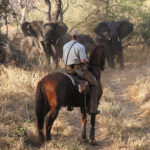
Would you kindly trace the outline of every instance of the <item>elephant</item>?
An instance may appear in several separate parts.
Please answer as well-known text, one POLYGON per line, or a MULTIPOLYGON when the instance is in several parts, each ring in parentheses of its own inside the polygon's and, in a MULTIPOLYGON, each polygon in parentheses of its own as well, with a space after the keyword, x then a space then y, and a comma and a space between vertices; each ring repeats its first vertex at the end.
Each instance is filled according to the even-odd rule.
POLYGON ((21 28, 25 37, 30 36, 32 36, 39 39, 42 39, 42 34, 41 29, 44 23, 43 21, 39 21, 35 20, 36 21, 28 22, 24 22, 21 26, 21 28))
MULTIPOLYGON (((43 50, 45 52, 48 62, 50 62, 50 57, 52 57, 56 65, 56 68, 58 68, 60 59, 62 58, 63 52, 63 46, 72 39, 71 38, 71 37, 67 32, 68 27, 67 26, 64 22, 57 22, 45 23, 45 24, 41 21, 32 21, 31 23, 27 22, 24 22, 22 25, 22 30, 25 36, 32 36, 34 39, 35 40, 34 45, 36 44, 36 46, 43 50)), ((80 37, 79 42, 85 46, 87 54, 95 45, 95 43, 89 35, 85 35, 83 33, 80 37)))
POLYGON ((117 54, 118 58, 118 62, 120 63, 120 68, 123 69, 124 69, 124 60, 123 53, 122 44, 121 40, 128 35, 133 31, 133 24, 128 21, 124 20, 120 20, 122 21, 103 22, 98 23, 94 30, 95 34, 95 41, 98 45, 98 43, 103 43, 105 51, 105 55, 107 59, 108 63, 108 64, 111 68, 115 68, 115 64, 114 59, 117 54))
POLYGON ((36 47, 43 50, 46 55, 48 63, 50 62, 50 56, 55 57, 55 54, 52 48, 54 46, 55 46, 57 39, 67 32, 68 27, 67 27, 65 23, 61 22, 57 22, 45 23, 45 25, 43 21, 34 20, 36 21, 28 22, 24 22, 21 26, 21 28, 23 32, 25 37, 31 36, 34 40, 34 45, 36 45, 36 47))
MULTIPOLYGON (((72 39, 71 36, 72 35, 70 35, 67 33, 65 34, 59 38, 56 44, 56 53, 57 53, 56 55, 58 59, 59 62, 60 60, 63 56, 63 46, 72 39)), ((84 45, 85 46, 86 54, 89 55, 89 52, 95 47, 95 43, 94 41, 90 36, 85 34, 81 34, 78 40, 78 42, 84 45)))

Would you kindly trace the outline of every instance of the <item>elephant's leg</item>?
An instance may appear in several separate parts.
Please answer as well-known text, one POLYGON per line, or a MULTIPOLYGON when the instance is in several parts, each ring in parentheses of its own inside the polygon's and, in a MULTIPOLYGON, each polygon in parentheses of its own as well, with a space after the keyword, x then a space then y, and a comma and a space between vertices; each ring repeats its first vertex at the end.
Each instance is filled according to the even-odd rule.
POLYGON ((52 69, 55 69, 55 64, 54 57, 52 56, 50 56, 50 62, 52 69))
POLYGON ((49 115, 46 121, 46 138, 47 142, 49 140, 51 140, 51 132, 52 126, 54 122, 58 115, 59 111, 58 109, 57 111, 53 110, 55 111, 51 111, 50 110, 49 115))
POLYGON ((59 69, 59 58, 58 60, 57 56, 54 57, 56 69, 59 69))
POLYGON ((91 124, 90 135, 91 145, 97 145, 97 143, 95 139, 95 121, 96 115, 95 114, 91 114, 91 124))
POLYGON ((82 139, 86 139, 86 127, 87 119, 86 112, 85 108, 81 107, 81 119, 82 127, 82 131, 81 135, 82 139))
POLYGON ((50 55, 45 53, 46 55, 47 63, 49 67, 50 64, 50 55))
MULTIPOLYGON (((50 50, 49 50, 47 45, 42 41, 41 44, 41 46, 46 56, 46 58, 49 66, 50 62, 50 50)), ((50 48, 51 50, 51 45, 50 48)))
POLYGON ((107 56, 108 65, 112 68, 114 69, 115 67, 114 58, 113 54, 112 56, 107 56))
POLYGON ((123 51, 119 51, 117 55, 118 55, 118 61, 120 64, 120 68, 123 69, 124 69, 124 62, 123 51))

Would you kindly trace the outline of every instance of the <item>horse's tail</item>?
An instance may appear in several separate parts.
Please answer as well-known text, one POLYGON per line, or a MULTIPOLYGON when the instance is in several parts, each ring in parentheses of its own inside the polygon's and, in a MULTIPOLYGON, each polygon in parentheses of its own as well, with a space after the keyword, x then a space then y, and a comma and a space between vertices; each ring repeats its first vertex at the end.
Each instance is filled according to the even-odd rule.
POLYGON ((40 81, 37 86, 36 92, 35 103, 35 110, 36 122, 38 134, 42 134, 42 130, 44 125, 44 118, 48 111, 47 97, 46 96, 44 88, 41 81, 40 81))

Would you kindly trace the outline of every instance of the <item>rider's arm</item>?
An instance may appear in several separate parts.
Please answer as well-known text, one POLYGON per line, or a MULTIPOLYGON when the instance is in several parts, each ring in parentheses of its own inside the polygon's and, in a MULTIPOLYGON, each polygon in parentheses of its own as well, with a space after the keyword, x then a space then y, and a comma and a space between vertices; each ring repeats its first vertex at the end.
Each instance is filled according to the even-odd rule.
POLYGON ((89 61, 87 59, 83 59, 82 58, 81 63, 87 63, 89 61))
POLYGON ((88 61, 85 50, 85 47, 83 46, 80 47, 79 56, 82 64, 83 63, 87 63, 88 61))

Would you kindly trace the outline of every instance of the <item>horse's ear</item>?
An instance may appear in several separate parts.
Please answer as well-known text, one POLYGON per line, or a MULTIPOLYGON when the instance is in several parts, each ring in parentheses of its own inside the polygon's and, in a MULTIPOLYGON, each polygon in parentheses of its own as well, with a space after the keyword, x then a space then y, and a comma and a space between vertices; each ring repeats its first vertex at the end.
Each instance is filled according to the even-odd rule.
POLYGON ((30 22, 25 22, 21 24, 21 29, 25 37, 26 36, 30 36, 29 31, 31 24, 30 26, 30 22))

